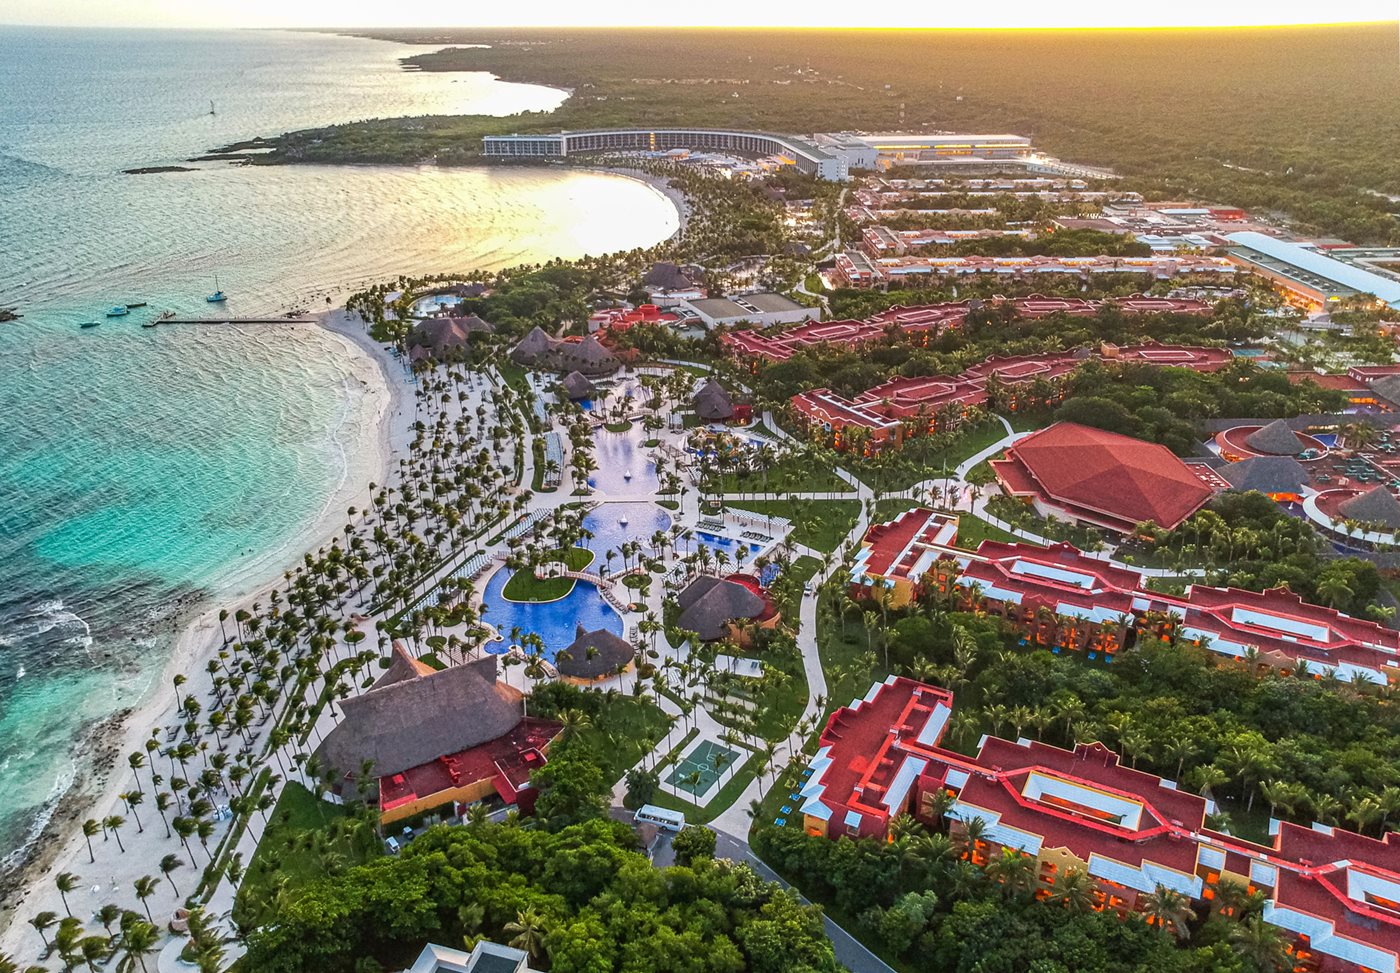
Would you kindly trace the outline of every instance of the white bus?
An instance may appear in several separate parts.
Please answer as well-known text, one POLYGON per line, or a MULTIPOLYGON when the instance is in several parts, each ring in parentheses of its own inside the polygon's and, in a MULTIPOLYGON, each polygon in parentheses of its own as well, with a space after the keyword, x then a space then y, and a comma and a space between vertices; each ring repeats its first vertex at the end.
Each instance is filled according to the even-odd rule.
POLYGON ((685 813, 651 805, 643 805, 634 814, 634 823, 649 823, 663 830, 679 832, 686 826, 685 813))

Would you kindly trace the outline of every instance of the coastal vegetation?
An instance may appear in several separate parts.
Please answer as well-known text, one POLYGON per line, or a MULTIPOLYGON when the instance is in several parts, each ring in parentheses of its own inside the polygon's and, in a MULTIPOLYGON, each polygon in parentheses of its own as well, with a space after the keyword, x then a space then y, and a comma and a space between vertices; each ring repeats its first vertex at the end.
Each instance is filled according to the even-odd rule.
POLYGON ((972 32, 637 30, 624 33, 554 29, 375 31, 373 36, 419 44, 476 44, 409 57, 411 66, 426 71, 488 71, 506 80, 564 86, 573 92, 557 111, 502 118, 469 116, 379 120, 297 133, 270 140, 270 157, 253 161, 464 163, 477 159, 482 135, 660 124, 780 131, 929 129, 1020 133, 1062 158, 1114 168, 1155 199, 1191 198, 1285 214, 1323 233, 1366 243, 1400 242, 1391 196, 1400 195, 1400 162, 1391 148, 1400 134, 1393 107, 1400 95, 1392 69, 1393 34, 1380 25, 1218 31, 972 32))
POLYGON ((1387 621, 1394 610, 1376 602, 1381 589, 1381 576, 1375 564, 1355 557, 1336 557, 1328 544, 1305 519, 1290 515, 1262 493, 1231 491, 1219 493, 1207 506, 1170 532, 1146 523, 1119 549, 1119 557, 1170 566, 1203 568, 1209 582, 1254 590, 1285 586, 1309 602, 1323 604, 1347 613, 1387 621))
POLYGON ((315 884, 283 910, 277 921, 250 936, 247 965, 264 973, 349 973, 370 957, 391 969, 406 966, 420 942, 430 939, 451 943, 484 939, 516 945, 555 973, 590 973, 607 970, 693 970, 697 973, 750 970, 760 973, 834 973, 838 969, 817 910, 800 904, 794 895, 758 878, 748 866, 694 854, 688 865, 657 870, 637 849, 635 836, 629 827, 594 816, 551 830, 475 821, 462 827, 430 829, 397 856, 349 869, 343 876, 315 884))

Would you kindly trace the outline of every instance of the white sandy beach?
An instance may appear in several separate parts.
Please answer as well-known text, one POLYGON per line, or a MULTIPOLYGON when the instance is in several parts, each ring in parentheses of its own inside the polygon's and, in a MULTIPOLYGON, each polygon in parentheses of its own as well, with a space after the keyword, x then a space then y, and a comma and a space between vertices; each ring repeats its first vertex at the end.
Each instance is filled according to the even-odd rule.
MULTIPOLYGON (((107 722, 95 742, 97 768, 82 795, 72 794, 62 802, 36 846, 37 854, 16 877, 23 887, 6 896, 0 916, 0 949, 25 962, 41 953, 43 941, 25 920, 41 911, 65 912, 53 879, 65 870, 83 877, 81 887, 67 896, 73 915, 87 920, 100 905, 112 901, 134 907, 133 881, 142 875, 159 875, 157 864, 164 855, 183 851, 175 839, 167 839, 152 800, 137 808, 145 831, 140 834, 118 795, 137 786, 125 756, 142 748, 152 729, 174 722, 175 690, 172 677, 181 672, 189 679, 180 692, 205 698, 213 687, 205 666, 221 647, 219 610, 235 611, 266 599, 268 592, 284 583, 283 572, 342 532, 348 507, 364 508, 370 482, 384 483, 396 451, 405 448, 412 435, 413 405, 411 386, 401 366, 341 310, 317 315, 318 320, 361 365, 351 375, 362 387, 343 390, 347 407, 336 435, 344 460, 341 477, 315 519, 278 549, 238 565, 214 598, 180 623, 181 630, 162 674, 147 695, 124 717, 107 722), (127 851, 120 853, 114 840, 93 839, 97 862, 90 863, 80 821, 122 813, 128 820, 121 833, 127 851)), ((149 903, 158 923, 192 890, 199 876, 187 863, 174 877, 183 895, 177 897, 166 882, 149 903)), ((141 787, 150 790, 149 771, 141 771, 141 787)), ((221 824, 210 844, 211 848, 228 825, 221 824)))

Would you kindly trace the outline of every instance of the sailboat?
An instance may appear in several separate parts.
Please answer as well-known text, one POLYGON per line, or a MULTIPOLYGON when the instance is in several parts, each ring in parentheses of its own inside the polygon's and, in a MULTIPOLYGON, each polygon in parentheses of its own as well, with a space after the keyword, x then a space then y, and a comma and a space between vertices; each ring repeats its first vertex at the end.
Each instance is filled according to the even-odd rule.
POLYGON ((227 295, 220 289, 217 275, 215 275, 215 291, 206 297, 206 301, 210 303, 224 303, 227 299, 227 295))

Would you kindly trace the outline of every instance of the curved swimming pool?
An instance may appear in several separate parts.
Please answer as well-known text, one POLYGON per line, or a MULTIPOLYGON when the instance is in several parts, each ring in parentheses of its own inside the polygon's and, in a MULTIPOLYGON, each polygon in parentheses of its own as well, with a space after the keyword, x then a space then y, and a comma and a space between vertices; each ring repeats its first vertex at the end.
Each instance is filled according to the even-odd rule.
POLYGON ((581 625, 588 631, 604 628, 620 636, 624 634, 624 623, 619 614, 604 601, 596 586, 579 580, 567 596, 552 602, 531 603, 511 601, 504 597, 503 590, 513 571, 503 567, 490 577, 482 597, 485 608, 484 620, 497 629, 504 641, 488 643, 486 651, 502 655, 509 650, 512 629, 518 627, 522 633, 536 633, 543 641, 545 658, 552 662, 556 655, 576 639, 576 626, 581 625))

